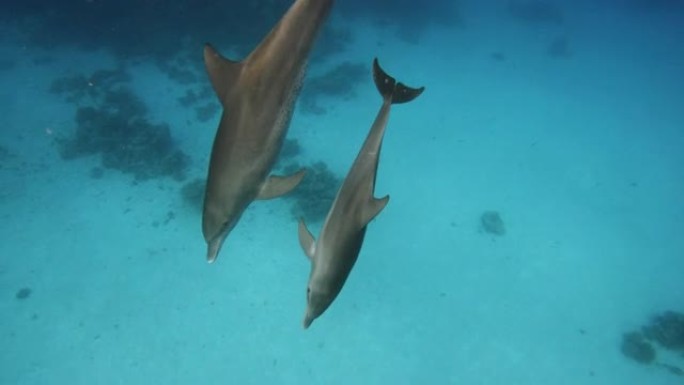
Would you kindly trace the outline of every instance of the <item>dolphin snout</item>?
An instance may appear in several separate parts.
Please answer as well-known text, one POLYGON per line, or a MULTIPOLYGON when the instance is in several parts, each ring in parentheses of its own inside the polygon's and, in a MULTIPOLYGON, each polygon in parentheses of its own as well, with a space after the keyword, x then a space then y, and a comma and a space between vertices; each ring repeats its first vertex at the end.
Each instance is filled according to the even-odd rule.
POLYGON ((212 263, 216 260, 219 252, 221 248, 223 241, 222 237, 218 237, 208 243, 207 254, 207 262, 211 264, 212 263))
POLYGON ((314 319, 314 317, 312 316, 307 312, 304 319, 303 324, 304 329, 308 329, 309 327, 312 323, 314 319))

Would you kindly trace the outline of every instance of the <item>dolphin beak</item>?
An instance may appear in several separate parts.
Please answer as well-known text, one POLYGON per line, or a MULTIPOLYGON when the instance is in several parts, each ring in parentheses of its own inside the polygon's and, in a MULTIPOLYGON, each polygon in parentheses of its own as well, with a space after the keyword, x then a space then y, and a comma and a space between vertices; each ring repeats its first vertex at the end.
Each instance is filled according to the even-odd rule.
POLYGON ((208 243, 207 254, 207 262, 211 264, 212 263, 216 260, 219 252, 221 248, 223 241, 223 237, 218 237, 208 243))
POLYGON ((307 311, 307 313, 304 319, 303 324, 304 329, 308 329, 309 327, 312 323, 314 319, 314 317, 312 317, 307 311))

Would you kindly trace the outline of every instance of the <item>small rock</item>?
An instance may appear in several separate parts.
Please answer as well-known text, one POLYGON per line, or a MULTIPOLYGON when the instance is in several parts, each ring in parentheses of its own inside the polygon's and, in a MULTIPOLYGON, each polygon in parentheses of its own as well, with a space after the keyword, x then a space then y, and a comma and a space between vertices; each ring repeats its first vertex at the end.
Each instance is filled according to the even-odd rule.
POLYGON ((20 300, 24 300, 31 296, 32 291, 30 288, 26 287, 24 287, 17 291, 15 295, 16 299, 20 300))
POLYGON ((684 350, 684 314, 673 311, 667 311, 651 319, 651 323, 643 328, 643 333, 647 339, 655 341, 664 347, 669 349, 680 350, 684 350))
POLYGON ((503 236, 505 233, 505 227, 500 215, 497 211, 485 211, 481 216, 481 222, 482 226, 487 233, 493 234, 499 236, 503 236))
POLYGON ((621 352, 627 357, 644 364, 649 364, 654 361, 656 353, 654 348, 644 338, 640 332, 631 332, 623 334, 621 348, 621 352))

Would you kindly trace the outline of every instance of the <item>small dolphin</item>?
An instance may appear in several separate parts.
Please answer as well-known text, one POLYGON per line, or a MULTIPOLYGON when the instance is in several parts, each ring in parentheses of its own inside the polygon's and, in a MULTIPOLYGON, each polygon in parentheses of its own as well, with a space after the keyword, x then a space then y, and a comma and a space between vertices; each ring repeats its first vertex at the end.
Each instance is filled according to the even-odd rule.
POLYGON ((411 88, 399 83, 383 71, 375 58, 373 65, 373 75, 376 86, 383 98, 383 103, 363 145, 344 181, 327 216, 317 241, 313 237, 301 218, 299 222, 298 232, 300 244, 312 265, 307 288, 307 308, 303 323, 305 329, 329 307, 341 290, 355 263, 359 254, 369 222, 376 217, 389 201, 389 195, 379 199, 373 197, 381 146, 390 111, 391 105, 408 102, 416 98, 424 91, 424 87, 418 88, 411 88))
POLYGON ((208 43, 204 49, 204 61, 212 85, 223 107, 223 111, 211 152, 204 202, 202 225, 203 234, 208 246, 207 259, 209 263, 215 261, 226 237, 235 226, 246 209, 255 199, 270 199, 286 194, 298 185, 304 175, 304 169, 290 176, 269 176, 284 141, 301 84, 309 54, 318 34, 332 7, 333 0, 296 0, 282 18, 245 60, 237 62, 224 58, 208 43))

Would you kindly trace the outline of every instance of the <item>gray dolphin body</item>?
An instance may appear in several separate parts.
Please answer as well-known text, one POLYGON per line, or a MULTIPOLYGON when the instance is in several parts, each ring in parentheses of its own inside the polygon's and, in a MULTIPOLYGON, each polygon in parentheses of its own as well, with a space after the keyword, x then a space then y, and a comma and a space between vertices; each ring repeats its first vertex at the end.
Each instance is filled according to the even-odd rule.
POLYGON ((268 199, 280 196, 292 190, 301 180, 304 175, 304 169, 291 176, 268 176, 276 161, 286 135, 309 55, 316 38, 332 7, 333 0, 296 0, 282 18, 245 60, 237 62, 222 57, 214 48, 207 44, 204 49, 205 66, 214 89, 223 107, 223 111, 211 152, 204 202, 202 225, 203 234, 208 246, 207 259, 209 263, 215 261, 226 237, 235 226, 246 209, 255 199, 268 199))
POLYGON ((329 307, 341 290, 357 259, 363 242, 367 226, 372 219, 376 217, 389 201, 389 195, 379 199, 374 197, 374 190, 381 146, 390 111, 392 104, 409 102, 421 94, 425 88, 409 88, 388 75, 382 70, 375 58, 373 65, 373 76, 376 85, 383 98, 382 105, 362 147, 344 181, 326 218, 317 241, 300 218, 298 231, 300 244, 312 265, 307 288, 307 307, 303 325, 305 329, 329 307))

